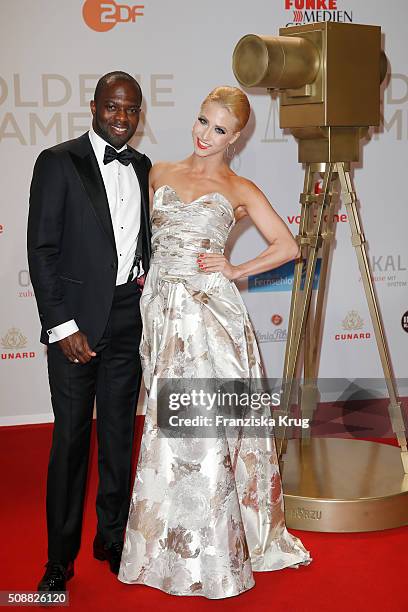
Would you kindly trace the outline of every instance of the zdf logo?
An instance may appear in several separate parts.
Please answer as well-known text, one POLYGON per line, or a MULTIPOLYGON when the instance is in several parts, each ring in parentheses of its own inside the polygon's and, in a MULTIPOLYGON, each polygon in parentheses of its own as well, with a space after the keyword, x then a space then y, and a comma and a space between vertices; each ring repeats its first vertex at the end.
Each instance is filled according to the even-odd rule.
POLYGON ((137 18, 143 16, 144 5, 135 5, 131 6, 118 4, 113 0, 86 0, 83 6, 82 12, 85 23, 92 29, 98 32, 105 32, 111 29, 118 23, 135 22, 137 18))

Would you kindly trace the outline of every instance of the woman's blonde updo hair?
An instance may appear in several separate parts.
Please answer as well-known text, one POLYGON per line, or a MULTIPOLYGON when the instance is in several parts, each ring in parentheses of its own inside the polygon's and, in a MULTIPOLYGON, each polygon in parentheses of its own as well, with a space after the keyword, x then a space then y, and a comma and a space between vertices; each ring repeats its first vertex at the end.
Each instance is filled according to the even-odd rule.
POLYGON ((249 101, 245 93, 239 88, 231 86, 219 86, 212 90, 207 96, 201 105, 203 106, 208 102, 216 102, 225 108, 234 116, 237 121, 237 131, 241 131, 247 123, 250 115, 250 106, 249 101))

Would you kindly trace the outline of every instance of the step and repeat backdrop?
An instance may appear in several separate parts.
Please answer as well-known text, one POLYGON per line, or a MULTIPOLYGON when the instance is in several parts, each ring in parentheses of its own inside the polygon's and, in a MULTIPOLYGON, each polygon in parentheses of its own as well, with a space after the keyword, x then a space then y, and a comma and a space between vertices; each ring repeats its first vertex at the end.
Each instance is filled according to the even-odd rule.
MULTIPOLYGON (((396 377, 408 377, 408 293, 407 200, 406 179, 408 164, 408 39, 406 32, 408 8, 405 0, 376 1, 356 0, 207 0, 199 3, 188 0, 138 0, 138 4, 108 0, 19 0, 1 3, 0 128, 0 275, 1 283, 0 320, 0 425, 43 422, 52 420, 46 368, 46 350, 39 342, 39 322, 26 257, 26 229, 29 188, 34 161, 42 149, 83 134, 90 126, 89 104, 98 78, 109 70, 122 69, 138 77, 144 93, 143 112, 133 145, 154 160, 177 160, 191 153, 191 128, 204 96, 216 85, 237 84, 231 68, 232 52, 237 41, 246 33, 277 34, 279 27, 326 20, 380 25, 391 68, 383 100, 383 124, 364 145, 361 161, 354 169, 354 179, 375 282, 396 377)), ((369 313, 350 236, 346 210, 342 204, 335 215, 336 237, 330 273, 320 364, 320 376, 353 380, 366 377, 381 378, 382 373, 369 313)), ((303 169, 297 161, 297 144, 291 135, 280 131, 278 100, 261 90, 247 91, 254 111, 231 164, 236 172, 250 178, 262 189, 295 235, 299 225, 299 193, 303 187, 303 169)), ((270 273, 238 284, 253 321, 268 377, 281 376, 286 340, 293 270, 290 264, 270 273)), ((252 258, 266 247, 262 235, 245 220, 232 231, 231 258, 234 264, 252 258)))

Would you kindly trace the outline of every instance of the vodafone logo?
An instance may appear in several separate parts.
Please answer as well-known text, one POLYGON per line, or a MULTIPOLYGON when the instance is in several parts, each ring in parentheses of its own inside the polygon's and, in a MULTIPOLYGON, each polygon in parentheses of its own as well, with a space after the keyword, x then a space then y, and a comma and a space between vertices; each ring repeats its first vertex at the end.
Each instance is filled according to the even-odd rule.
MULTIPOLYGON (((336 213, 332 215, 331 221, 335 223, 347 223, 348 219, 347 214, 344 213, 340 214, 336 213)), ((301 218, 301 214, 297 215, 288 215, 287 220, 290 225, 294 224, 299 225, 301 218)), ((324 221, 327 221, 329 217, 327 213, 324 216, 324 221)), ((314 216, 314 223, 317 219, 317 213, 314 216)))
MULTIPOLYGON (((337 214, 333 214, 331 221, 335 223, 346 223, 348 220, 347 214, 343 213, 344 214, 339 214, 335 213, 337 214)), ((301 215, 288 215, 287 218, 289 224, 295 224, 300 225, 301 215)), ((314 194, 318 195, 322 193, 322 181, 320 180, 315 182, 314 189, 314 194)), ((328 221, 328 214, 324 214, 324 221, 328 221)), ((314 213, 314 223, 317 219, 317 213, 314 213)))
POLYGON ((112 29, 118 23, 133 23, 139 18, 143 16, 144 5, 132 5, 118 4, 113 0, 86 0, 83 6, 82 12, 83 18, 88 27, 98 32, 105 32, 112 29))
POLYGON ((314 188, 314 192, 315 194, 319 194, 322 193, 322 181, 320 180, 316 182, 314 188))

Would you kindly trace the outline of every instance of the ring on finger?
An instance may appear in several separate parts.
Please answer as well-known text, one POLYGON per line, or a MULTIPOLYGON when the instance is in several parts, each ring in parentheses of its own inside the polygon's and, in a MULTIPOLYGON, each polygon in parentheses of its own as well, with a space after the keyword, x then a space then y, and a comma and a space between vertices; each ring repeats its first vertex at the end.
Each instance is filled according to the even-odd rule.
POLYGON ((73 361, 75 363, 79 363, 79 361, 76 357, 73 361))

